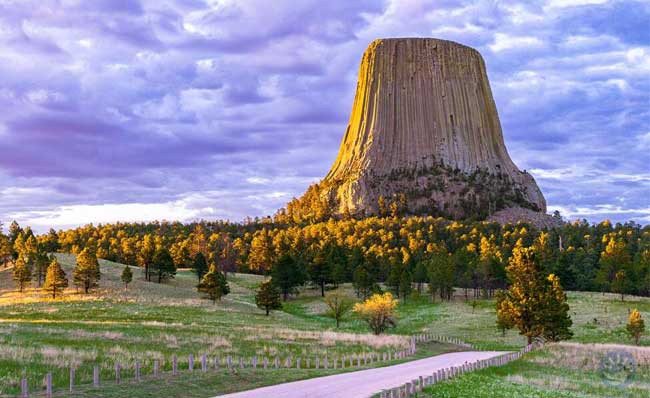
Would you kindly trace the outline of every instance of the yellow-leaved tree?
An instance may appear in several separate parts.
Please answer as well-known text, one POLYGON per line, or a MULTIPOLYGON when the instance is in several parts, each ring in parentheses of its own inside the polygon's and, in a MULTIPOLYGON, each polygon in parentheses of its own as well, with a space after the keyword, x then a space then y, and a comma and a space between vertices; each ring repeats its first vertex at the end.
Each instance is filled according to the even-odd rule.
POLYGON ((645 324, 640 312, 635 308, 630 314, 628 322, 626 328, 628 332, 638 346, 638 344, 640 339, 645 330, 645 324))
POLYGON ((391 293, 387 292, 383 294, 375 294, 362 303, 355 304, 354 311, 360 318, 367 322, 370 328, 374 334, 378 335, 385 331, 388 327, 393 327, 396 325, 395 314, 395 310, 399 302, 397 299, 394 299, 391 293))

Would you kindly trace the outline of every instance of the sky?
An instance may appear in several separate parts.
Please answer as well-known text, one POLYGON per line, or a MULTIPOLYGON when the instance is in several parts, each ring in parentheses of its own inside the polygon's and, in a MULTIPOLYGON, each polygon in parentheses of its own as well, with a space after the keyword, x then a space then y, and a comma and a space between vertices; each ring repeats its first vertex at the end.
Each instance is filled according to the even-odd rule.
POLYGON ((249 1, 181 0, 0 0, 0 220, 7 226, 13 219, 38 231, 117 221, 224 219, 239 221, 247 217, 270 215, 327 173, 338 151, 352 104, 361 54, 372 39, 394 37, 432 37, 456 41, 477 48, 484 57, 509 152, 516 164, 536 177, 551 210, 559 210, 566 219, 650 222, 650 5, 649 1, 580 0, 512 1, 438 0, 432 1, 300 0, 249 1))

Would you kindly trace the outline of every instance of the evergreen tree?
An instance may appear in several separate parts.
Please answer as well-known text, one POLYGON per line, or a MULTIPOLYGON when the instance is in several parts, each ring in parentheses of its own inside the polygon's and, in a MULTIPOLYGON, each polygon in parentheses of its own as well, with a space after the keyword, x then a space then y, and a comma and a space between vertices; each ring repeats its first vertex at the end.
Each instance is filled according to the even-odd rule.
MULTIPOLYGON (((595 282, 599 285, 603 292, 612 289, 613 285, 624 290, 624 284, 623 282, 625 274, 631 263, 632 259, 628 251, 626 243, 621 239, 618 240, 612 237, 601 254, 600 261, 600 268, 597 273, 595 282), (616 283, 616 276, 620 271, 624 271, 619 276, 621 282, 616 283)), ((617 292, 623 294, 625 292, 617 292)))
POLYGON ((415 268, 413 275, 413 280, 417 285, 418 294, 422 292, 422 285, 428 281, 428 271, 427 266, 424 261, 418 261, 415 268))
POLYGON ((360 297, 365 300, 373 293, 378 293, 380 290, 378 285, 368 272, 364 266, 360 266, 355 269, 353 280, 353 286, 358 297, 360 297))
POLYGON ((22 256, 17 256, 19 257, 15 260, 13 272, 13 278, 16 283, 19 287, 20 292, 22 293, 25 285, 29 283, 32 277, 30 268, 25 261, 22 256))
POLYGON ((283 300, 286 301, 289 295, 297 292, 297 287, 303 284, 305 280, 305 277, 303 268, 294 257, 288 254, 283 254, 272 267, 271 271, 272 281, 281 292, 283 296, 283 300))
POLYGON ((511 329, 515 326, 514 324, 514 320, 512 316, 512 312, 508 305, 510 304, 507 300, 507 296, 504 291, 500 290, 496 294, 497 320, 496 324, 498 329, 502 332, 502 336, 505 337, 506 331, 511 329))
POLYGON ((176 267, 170 254, 167 249, 162 248, 162 249, 157 250, 152 260, 151 268, 151 272, 157 276, 158 283, 174 278, 176 271, 176 267))
POLYGON ((318 251, 318 252, 312 261, 308 265, 307 271, 310 279, 314 284, 320 286, 321 292, 321 296, 325 297, 325 284, 332 282, 332 272, 331 263, 327 257, 327 248, 318 251))
POLYGON ((66 275, 64 271, 61 267, 56 258, 53 258, 48 266, 45 278, 45 282, 43 288, 47 292, 51 293, 54 300, 56 297, 57 293, 62 294, 64 290, 68 285, 68 280, 66 275))
POLYGON ((554 342, 569 339, 574 335, 570 329, 572 325, 572 321, 569 315, 569 307, 566 295, 561 287, 560 280, 557 276, 550 274, 547 279, 545 301, 541 304, 544 306, 543 317, 543 330, 542 335, 546 340, 554 342))
POLYGON ((633 338, 636 345, 638 345, 641 337, 645 330, 645 326, 644 321, 640 313, 636 308, 630 314, 628 322, 626 329, 631 337, 633 338))
POLYGON ((404 270, 400 278, 399 291, 401 294, 404 300, 411 294, 412 290, 412 281, 411 274, 407 271, 409 270, 404 270))
POLYGON ((400 297, 400 288, 401 278, 403 271, 403 267, 401 261, 393 261, 390 267, 388 278, 385 284, 393 291, 396 296, 400 297))
POLYGON ((451 300, 453 295, 454 273, 454 259, 448 255, 446 251, 433 254, 428 261, 429 290, 433 300, 437 291, 442 300, 451 300))
POLYGON ((283 308, 280 297, 280 292, 272 280, 265 280, 260 286, 257 292, 255 297, 256 305, 261 309, 265 310, 267 317, 271 310, 283 308))
POLYGON ((0 263, 6 268, 11 258, 12 260, 13 249, 10 242, 8 237, 5 235, 0 233, 0 263))
POLYGON ((37 281, 37 286, 40 287, 45 277, 50 264, 50 259, 45 252, 40 251, 35 254, 34 259, 34 276, 37 281))
POLYGON ((154 272, 150 269, 155 255, 157 250, 154 236, 150 234, 145 234, 142 239, 139 245, 138 261, 140 266, 144 268, 145 280, 150 281, 151 277, 154 272))
POLYGON ((212 264, 209 270, 202 278, 196 289, 205 294, 214 302, 221 299, 224 296, 231 292, 227 281, 225 275, 218 270, 215 264, 212 264))
POLYGON ((501 298, 497 303, 497 315, 499 322, 510 324, 518 328, 521 334, 527 337, 528 343, 532 343, 534 337, 542 336, 555 340, 570 337, 569 327, 571 323, 568 313, 569 308, 566 304, 566 297, 560 285, 558 278, 553 275, 545 277, 541 268, 535 257, 535 251, 531 248, 516 247, 513 251, 509 264, 506 271, 511 284, 508 290, 504 292, 505 297, 501 298))
POLYGON ((99 264, 96 255, 87 248, 84 248, 77 257, 76 265, 73 271, 73 281, 75 285, 84 287, 84 293, 89 293, 89 290, 98 286, 98 282, 101 276, 99 264))
POLYGON ((202 252, 197 252, 192 265, 193 272, 195 272, 197 276, 199 281, 201 281, 203 276, 208 271, 208 267, 206 259, 202 252))
POLYGON ((123 270, 121 274, 121 280, 125 285, 125 290, 129 288, 128 287, 129 283, 131 283, 133 276, 132 272, 129 266, 127 265, 126 265, 123 270))

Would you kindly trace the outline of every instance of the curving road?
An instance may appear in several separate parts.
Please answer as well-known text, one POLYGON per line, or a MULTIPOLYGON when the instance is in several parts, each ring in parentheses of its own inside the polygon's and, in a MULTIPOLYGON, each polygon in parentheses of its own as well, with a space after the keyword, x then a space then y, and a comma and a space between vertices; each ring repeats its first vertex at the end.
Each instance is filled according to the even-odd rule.
POLYGON ((390 389, 422 376, 430 375, 436 370, 482 359, 486 359, 507 353, 505 352, 486 351, 486 352, 469 351, 450 353, 390 366, 303 380, 224 395, 214 398, 329 398, 333 397, 358 398, 367 398, 383 389, 390 389))

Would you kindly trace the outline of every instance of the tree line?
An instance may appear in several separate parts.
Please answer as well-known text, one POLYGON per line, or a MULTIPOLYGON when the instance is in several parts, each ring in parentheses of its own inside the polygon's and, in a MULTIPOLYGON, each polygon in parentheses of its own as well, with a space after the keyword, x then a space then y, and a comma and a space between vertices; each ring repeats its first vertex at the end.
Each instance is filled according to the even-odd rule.
POLYGON ((368 297, 381 284, 387 285, 400 298, 408 297, 414 290, 441 299, 450 299, 453 287, 461 287, 467 297, 490 297, 508 285, 506 268, 515 246, 534 247, 544 273, 558 276, 564 290, 598 291, 619 293, 623 299, 626 294, 650 295, 650 227, 633 223, 615 224, 605 221, 594 225, 580 220, 557 228, 540 230, 523 223, 502 225, 488 222, 462 222, 430 217, 408 217, 388 216, 362 219, 337 220, 301 225, 279 223, 270 218, 251 220, 243 223, 213 222, 205 221, 187 224, 163 222, 93 225, 36 235, 28 227, 22 228, 14 221, 0 237, 0 261, 7 264, 17 261, 19 252, 32 253, 24 257, 33 271, 35 280, 42 281, 48 262, 47 253, 60 252, 81 253, 85 248, 100 258, 140 267, 145 279, 160 283, 173 276, 177 268, 194 268, 199 280, 212 268, 222 273, 237 272, 273 275, 283 296, 288 297, 296 292, 295 287, 312 282, 324 294, 328 287, 352 281, 359 296, 368 297))

